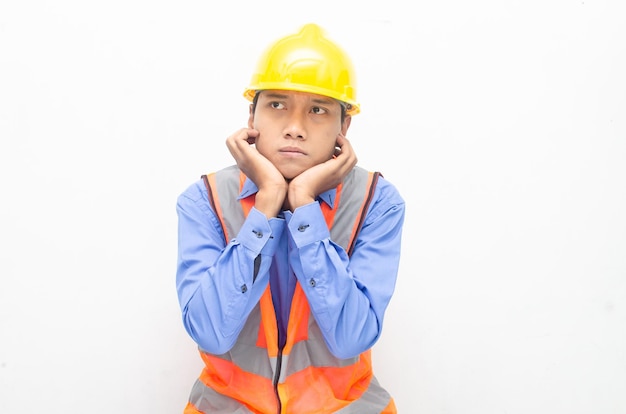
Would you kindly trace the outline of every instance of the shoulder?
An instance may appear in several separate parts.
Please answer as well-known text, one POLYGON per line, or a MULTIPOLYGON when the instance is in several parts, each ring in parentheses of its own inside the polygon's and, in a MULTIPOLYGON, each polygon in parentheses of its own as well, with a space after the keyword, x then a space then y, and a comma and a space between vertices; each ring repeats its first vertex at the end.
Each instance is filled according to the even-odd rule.
POLYGON ((374 196, 374 203, 381 203, 385 205, 392 206, 396 205, 399 206, 404 207, 405 202, 402 196, 399 191, 394 184, 385 178, 384 175, 380 175, 376 186, 376 190, 374 196))
POLYGON ((207 190, 206 185, 204 181, 204 176, 210 176, 216 174, 222 176, 227 176, 231 175, 234 176, 239 174, 239 169, 235 164, 230 166, 226 167, 219 170, 215 170, 201 175, 200 178, 193 182, 179 195, 179 200, 181 197, 186 198, 195 201, 199 201, 203 200, 208 201, 207 190))
POLYGON ((356 175, 376 174, 378 175, 374 195, 374 201, 379 199, 388 201, 392 204, 404 204, 404 201, 399 191, 395 185, 385 177, 383 172, 374 170, 370 170, 356 165, 352 173, 356 175))
POLYGON ((403 215, 405 208, 405 202, 397 187, 380 172, 377 180, 375 189, 368 213, 369 219, 375 219, 376 217, 384 215, 391 211, 395 211, 403 215))
POLYGON ((176 202, 177 210, 182 211, 201 211, 205 214, 209 213, 211 210, 208 199, 207 191, 204 184, 203 179, 200 178, 191 184, 181 193, 179 195, 176 202))
POLYGON ((204 175, 222 174, 227 175, 231 174, 236 171, 238 172, 237 166, 233 165, 201 175, 198 179, 186 187, 179 195, 177 199, 178 206, 189 205, 196 205, 202 210, 207 211, 211 210, 209 203, 207 188, 204 179, 204 175))

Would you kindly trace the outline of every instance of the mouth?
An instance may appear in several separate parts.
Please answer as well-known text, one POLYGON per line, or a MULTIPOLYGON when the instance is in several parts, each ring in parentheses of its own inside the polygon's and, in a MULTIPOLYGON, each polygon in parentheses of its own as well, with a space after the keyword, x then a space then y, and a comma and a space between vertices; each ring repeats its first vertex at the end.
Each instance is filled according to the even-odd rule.
POLYGON ((306 155, 302 149, 295 147, 284 147, 279 150, 280 154, 289 155, 306 155))

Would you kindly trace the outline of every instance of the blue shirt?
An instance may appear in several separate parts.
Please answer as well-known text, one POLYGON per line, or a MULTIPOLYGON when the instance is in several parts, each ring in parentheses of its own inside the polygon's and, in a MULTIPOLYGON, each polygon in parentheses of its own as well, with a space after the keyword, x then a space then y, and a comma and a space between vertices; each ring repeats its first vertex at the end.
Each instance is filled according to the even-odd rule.
MULTIPOLYGON (((311 310, 323 334, 330 351, 338 358, 351 358, 372 347, 381 334, 384 314, 394 291, 400 258, 402 228, 405 214, 404 202, 396 188, 381 176, 351 258, 343 248, 332 241, 319 202, 333 207, 336 189, 320 194, 316 201, 270 219, 253 207, 238 234, 225 245, 223 232, 219 220, 211 208, 203 181, 199 180, 187 188, 177 199, 178 229, 178 251, 176 285, 185 328, 202 350, 216 354, 226 353, 233 346, 249 314, 258 302, 269 282, 282 343, 296 281, 303 287, 311 310)), ((248 179, 244 184, 240 198, 256 193, 257 186, 248 179)))

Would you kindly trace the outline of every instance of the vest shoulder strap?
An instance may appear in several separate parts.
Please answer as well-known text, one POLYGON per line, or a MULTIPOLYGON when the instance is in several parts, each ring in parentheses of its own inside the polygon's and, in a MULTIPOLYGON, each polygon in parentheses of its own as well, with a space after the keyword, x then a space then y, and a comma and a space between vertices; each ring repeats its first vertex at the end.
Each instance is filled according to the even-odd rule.
POLYGON ((239 194, 243 183, 243 176, 237 166, 233 165, 213 173, 201 175, 207 190, 209 202, 220 221, 225 239, 225 243, 229 243, 230 239, 236 236, 245 219, 245 214, 242 206, 238 199, 239 194))
POLYGON ((350 256, 355 247, 358 234, 362 227, 375 191, 380 172, 370 172, 360 167, 355 167, 344 179, 337 192, 337 198, 335 201, 335 216, 333 220, 329 225, 332 240, 343 247, 350 256))

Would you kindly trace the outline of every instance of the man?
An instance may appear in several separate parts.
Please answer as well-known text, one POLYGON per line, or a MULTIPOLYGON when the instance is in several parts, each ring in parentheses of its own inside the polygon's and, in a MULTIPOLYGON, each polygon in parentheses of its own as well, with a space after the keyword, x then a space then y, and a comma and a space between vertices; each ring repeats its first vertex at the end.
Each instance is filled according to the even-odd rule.
POLYGON ((179 237, 177 288, 185 329, 198 345, 205 367, 193 388, 185 413, 396 413, 394 401, 373 375, 370 350, 381 335, 384 313, 394 290, 400 255, 401 235, 405 211, 404 202, 393 185, 379 175, 357 166, 357 157, 346 136, 353 115, 359 114, 352 63, 346 54, 314 24, 307 24, 295 35, 286 36, 272 45, 259 60, 257 70, 243 96, 252 101, 247 126, 228 137, 225 143, 237 164, 204 176, 178 197, 179 237))

